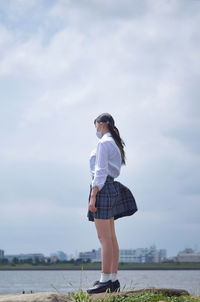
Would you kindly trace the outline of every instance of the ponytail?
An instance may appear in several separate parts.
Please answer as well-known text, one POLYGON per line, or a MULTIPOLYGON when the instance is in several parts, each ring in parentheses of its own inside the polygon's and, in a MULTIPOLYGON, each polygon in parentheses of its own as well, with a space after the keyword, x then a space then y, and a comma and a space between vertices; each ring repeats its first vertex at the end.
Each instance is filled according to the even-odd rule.
POLYGON ((110 114, 106 113, 99 115, 94 121, 94 125, 97 121, 98 123, 102 122, 106 123, 111 134, 116 143, 120 150, 122 160, 122 164, 125 165, 126 165, 125 152, 124 150, 125 142, 121 139, 119 131, 115 125, 114 119, 113 118, 110 114))
POLYGON ((123 140, 122 140, 120 136, 119 131, 116 126, 111 125, 113 124, 107 123, 109 131, 110 131, 116 144, 117 144, 120 150, 122 159, 122 164, 126 165, 125 159, 125 155, 124 148, 125 144, 123 140))

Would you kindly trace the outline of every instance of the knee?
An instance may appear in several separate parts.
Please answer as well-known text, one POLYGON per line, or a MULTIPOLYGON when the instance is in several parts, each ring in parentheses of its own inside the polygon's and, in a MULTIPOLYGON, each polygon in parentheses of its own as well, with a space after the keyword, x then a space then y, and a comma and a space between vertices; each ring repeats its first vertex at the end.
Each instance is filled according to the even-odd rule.
POLYGON ((101 243, 106 241, 110 241, 111 243, 112 239, 112 236, 109 234, 98 234, 98 238, 101 243))

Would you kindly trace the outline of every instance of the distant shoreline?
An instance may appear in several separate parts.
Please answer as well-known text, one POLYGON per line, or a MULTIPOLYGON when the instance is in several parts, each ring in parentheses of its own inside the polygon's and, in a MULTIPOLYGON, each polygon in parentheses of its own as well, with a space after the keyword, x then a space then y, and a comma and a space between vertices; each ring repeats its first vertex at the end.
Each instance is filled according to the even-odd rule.
MULTIPOLYGON (((19 270, 25 271, 26 270, 74 270, 100 270, 101 268, 101 263, 85 263, 76 265, 63 263, 55 264, 57 263, 53 264, 43 265, 38 264, 36 265, 27 264, 5 265, 0 265, 0 270, 4 271, 19 270)), ((121 270, 200 270, 200 263, 124 263, 120 263, 118 269, 121 270)))
MULTIPOLYGON (((69 268, 37 268, 33 269, 29 268, 25 269, 23 268, 5 269, 1 269, 0 267, 0 271, 65 271, 63 270, 70 271, 79 271, 83 270, 80 268, 72 269, 74 268, 67 269, 69 268)), ((200 268, 182 268, 178 269, 174 268, 175 269, 171 268, 132 268, 130 269, 118 269, 118 271, 123 270, 131 270, 135 271, 140 270, 153 270, 158 271, 162 270, 163 271, 172 270, 176 271, 180 270, 200 270, 200 268)), ((84 271, 98 271, 101 269, 93 269, 89 268, 91 269, 84 269, 84 271)))

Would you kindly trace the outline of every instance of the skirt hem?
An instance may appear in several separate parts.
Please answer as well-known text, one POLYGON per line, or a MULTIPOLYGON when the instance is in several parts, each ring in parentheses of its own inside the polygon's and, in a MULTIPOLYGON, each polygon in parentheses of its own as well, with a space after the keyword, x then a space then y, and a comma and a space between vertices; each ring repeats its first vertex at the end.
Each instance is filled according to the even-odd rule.
MULTIPOLYGON (((97 193, 96 197, 96 201, 95 205, 97 209, 97 212, 91 212, 88 207, 88 212, 87 214, 88 220, 94 222, 94 219, 109 219, 114 217, 114 220, 124 217, 133 215, 138 209, 135 199, 132 193, 129 188, 125 186, 121 183, 108 176, 105 183, 104 187, 97 193)), ((89 202, 90 200, 90 196, 92 188, 90 187, 89 202)))

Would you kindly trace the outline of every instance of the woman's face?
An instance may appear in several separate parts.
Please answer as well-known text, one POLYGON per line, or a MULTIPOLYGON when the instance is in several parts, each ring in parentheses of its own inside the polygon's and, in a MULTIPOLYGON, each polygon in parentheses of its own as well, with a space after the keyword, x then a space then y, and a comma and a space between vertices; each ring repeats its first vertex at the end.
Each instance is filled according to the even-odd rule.
POLYGON ((95 125, 97 131, 101 131, 102 129, 102 124, 104 123, 100 122, 101 123, 96 122, 95 125))

